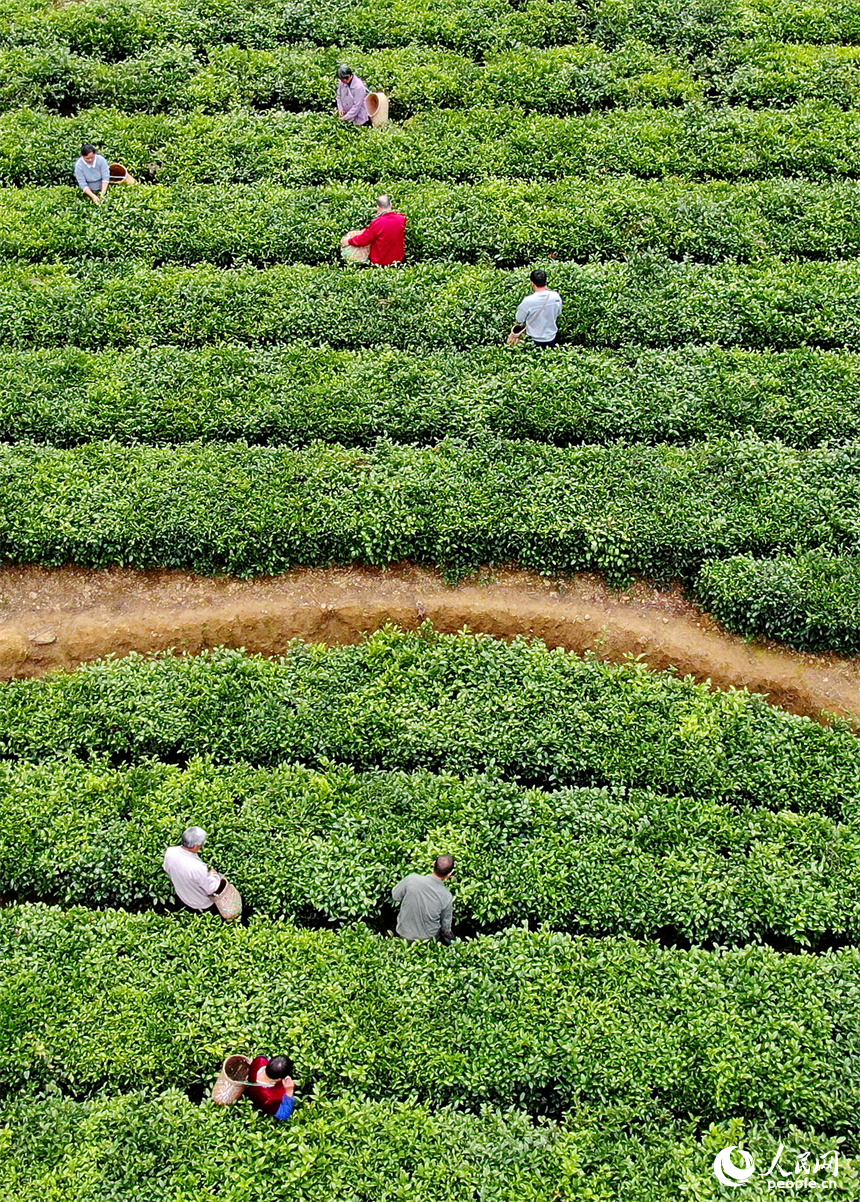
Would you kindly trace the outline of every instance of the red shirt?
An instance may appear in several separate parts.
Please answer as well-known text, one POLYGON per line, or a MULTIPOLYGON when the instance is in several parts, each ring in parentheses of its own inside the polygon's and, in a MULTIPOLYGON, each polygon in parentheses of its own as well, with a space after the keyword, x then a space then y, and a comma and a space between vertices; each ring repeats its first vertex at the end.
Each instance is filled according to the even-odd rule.
MULTIPOLYGON (((286 1088, 282 1080, 271 1086, 250 1084, 246 1088, 245 1093, 255 1107, 267 1114, 272 1115, 276 1114, 286 1094, 286 1088)), ((270 1062, 268 1057, 260 1055, 256 1057, 251 1063, 249 1071, 249 1082, 255 1082, 261 1070, 270 1062)))
POLYGON ((370 262, 377 265, 388 265, 403 261, 405 257, 405 228, 407 219, 404 214, 391 211, 377 216, 371 224, 359 234, 349 239, 349 244, 355 246, 370 246, 370 262))

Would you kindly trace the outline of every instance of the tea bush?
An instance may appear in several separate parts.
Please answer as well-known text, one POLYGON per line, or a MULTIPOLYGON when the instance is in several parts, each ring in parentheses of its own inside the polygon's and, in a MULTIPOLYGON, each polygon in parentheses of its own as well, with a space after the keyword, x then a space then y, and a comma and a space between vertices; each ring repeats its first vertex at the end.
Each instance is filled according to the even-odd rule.
POLYGON ((854 949, 817 956, 784 956, 762 947, 716 952, 667 950, 628 939, 575 940, 556 932, 513 931, 445 947, 379 938, 360 925, 338 933, 301 930, 269 920, 229 929, 210 916, 161 916, 12 906, 0 911, 0 953, 5 967, 0 990, 0 1043, 4 1048, 4 1091, 41 1088, 51 1081, 75 1093, 211 1083, 226 1053, 276 1047, 290 1049, 301 1086, 325 1097, 356 1095, 376 1101, 409 1100, 476 1111, 485 1105, 521 1107, 552 1118, 578 1106, 600 1106, 640 1122, 659 1116, 708 1124, 744 1115, 780 1126, 804 1122, 826 1135, 851 1135, 860 1098, 860 1012, 854 1004, 860 982, 860 954, 854 949))
POLYGON ((0 446, 0 555, 6 562, 178 568, 243 575, 279 573, 291 567, 349 563, 387 565, 407 559, 464 574, 485 564, 515 563, 549 575, 595 569, 620 584, 639 573, 662 579, 693 576, 707 560, 739 554, 771 555, 804 548, 859 549, 856 517, 860 482, 859 445, 801 451, 758 441, 714 440, 685 448, 618 444, 564 448, 487 438, 468 445, 449 440, 427 448, 381 443, 369 451, 315 443, 301 449, 190 443, 168 448, 128 447, 109 442, 64 449, 22 444, 0 446))
POLYGON ((519 640, 509 644, 470 634, 444 636, 427 627, 412 635, 385 628, 356 646, 327 648, 296 643, 282 660, 221 649, 201 656, 144 658, 134 655, 36 679, 0 684, 0 752, 6 758, 45 760, 70 755, 131 764, 150 757, 179 760, 206 753, 225 765, 241 759, 264 767, 297 760, 326 772, 333 759, 363 769, 426 769, 466 775, 478 772, 545 787, 619 784, 744 806, 750 804, 854 818, 860 798, 860 742, 844 728, 822 726, 771 707, 762 697, 740 691, 712 692, 708 687, 636 664, 615 666, 519 640))
MULTIPOLYGON (((831 259, 860 254, 860 186, 855 182, 817 185, 796 181, 769 181, 747 184, 628 180, 576 180, 537 185, 517 182, 460 185, 400 183, 395 194, 396 205, 408 214, 407 260, 492 260, 506 267, 549 256, 563 260, 616 258, 652 252, 706 262, 794 257, 831 259)), ((238 191, 203 185, 182 189, 116 189, 99 210, 70 188, 12 191, 0 196, 0 257, 41 261, 95 259, 159 264, 208 262, 229 267, 239 264, 330 263, 338 259, 340 236, 348 229, 363 228, 375 214, 373 191, 368 186, 330 185, 324 188, 287 189, 266 185, 238 191)))
POLYGON ((346 127, 334 114, 237 111, 213 115, 202 113, 130 115, 114 109, 91 109, 69 118, 23 108, 0 114, 0 185, 73 185, 73 167, 83 140, 97 144, 109 159, 120 159, 138 179, 152 172, 159 183, 245 186, 265 182, 287 186, 400 180, 474 182, 505 177, 547 182, 585 174, 732 180, 795 177, 822 180, 860 175, 860 112, 817 102, 787 109, 712 108, 694 103, 677 109, 639 107, 564 118, 502 107, 420 112, 406 122, 375 130, 346 127))
POLYGON ((817 652, 832 650, 851 657, 860 653, 860 558, 853 556, 835 556, 813 552, 790 558, 782 556, 769 559, 740 556, 705 565, 696 580, 696 590, 710 610, 730 628, 748 636, 762 635, 785 642, 802 650, 817 652))
MULTIPOLYGON (((644 104, 676 104, 701 98, 702 86, 677 58, 631 43, 610 52, 589 44, 542 50, 505 51, 487 55, 481 65, 456 52, 420 45, 366 52, 350 46, 324 50, 311 46, 294 45, 273 50, 249 49, 230 44, 210 46, 200 58, 189 45, 154 46, 138 56, 115 63, 78 55, 61 44, 0 50, 0 97, 8 107, 47 107, 63 113, 94 107, 114 107, 129 112, 227 111, 236 108, 332 111, 336 63, 347 60, 372 89, 384 90, 390 99, 390 119, 402 120, 425 108, 517 104, 528 110, 563 115, 603 108, 644 104)), ((840 100, 829 88, 826 99, 840 100)))
MULTIPOLYGON (((487 265, 428 264, 364 271, 330 267, 278 266, 267 270, 172 266, 153 269, 131 261, 125 264, 9 265, 0 268, 0 338, 7 348, 73 346, 99 349, 172 343, 191 347, 228 341, 264 346, 301 339, 341 348, 393 347, 425 353, 503 343, 517 306, 530 287, 526 268, 505 273, 487 265)), ((845 350, 860 350, 860 262, 718 265, 675 263, 652 255, 621 263, 549 264, 551 282, 566 299, 558 330, 563 341, 593 347, 645 346, 680 347, 692 342, 719 342, 725 347, 781 350, 809 346, 845 350)), ((528 347, 509 352, 528 356, 528 347)))
POLYGON ((780 352, 755 352, 694 345, 663 351, 626 348, 616 352, 560 348, 551 356, 512 355, 506 347, 484 347, 465 352, 414 353, 389 349, 338 351, 298 340, 285 348, 254 348, 223 344, 191 350, 168 346, 99 352, 70 349, 0 351, 0 441, 33 440, 60 446, 111 438, 126 443, 178 443, 199 439, 302 445, 314 439, 372 446, 380 436, 402 443, 433 443, 448 436, 471 439, 487 434, 567 445, 610 442, 685 443, 742 432, 800 447, 860 437, 860 357, 805 348, 780 352))
MULTIPOLYGON (((723 1195, 711 1169, 715 1153, 731 1143, 753 1148, 757 1163, 766 1166, 777 1153, 780 1140, 773 1131, 737 1117, 699 1132, 693 1122, 642 1123, 599 1108, 581 1107, 562 1124, 537 1122, 521 1111, 486 1109, 479 1116, 435 1105, 345 1097, 333 1099, 303 1097, 289 1125, 266 1123, 243 1102, 229 1109, 193 1105, 177 1086, 154 1097, 138 1092, 80 1102, 52 1094, 39 1099, 11 1097, 0 1110, 5 1186, 15 1202, 41 1202, 47 1196, 63 1197, 64 1202, 101 1202, 112 1193, 141 1202, 175 1202, 176 1196, 249 1198, 253 1191, 287 1194, 298 1202, 341 1202, 349 1196, 384 1202, 456 1202, 473 1195, 501 1202, 557 1202, 558 1196, 587 1196, 591 1202, 674 1202, 692 1179, 702 1202, 714 1202, 723 1195), (158 1164, 158 1173, 141 1174, 141 1165, 158 1164)), ((850 1190, 858 1182, 857 1165, 846 1156, 846 1144, 807 1129, 781 1130, 788 1166, 805 1150, 823 1162, 816 1180, 830 1180, 835 1150, 839 1185, 850 1190)))
MULTIPOLYGON (((301 922, 369 920, 390 923, 390 888, 408 872, 428 872, 437 853, 456 851, 461 873, 454 885, 457 929, 491 929, 529 921, 572 931, 652 937, 668 930, 681 939, 726 943, 773 937, 808 942, 858 937, 860 913, 855 884, 860 857, 860 832, 818 817, 760 810, 627 790, 530 791, 482 778, 375 773, 358 775, 346 767, 320 774, 294 766, 267 771, 239 765, 221 769, 197 760, 184 772, 156 764, 119 771, 73 764, 0 768, 0 892, 101 905, 138 906, 172 901, 172 890, 160 867, 163 850, 193 821, 211 833, 204 858, 226 874, 256 913, 301 922)), ((762 794, 756 806, 769 806, 772 799, 762 794)))

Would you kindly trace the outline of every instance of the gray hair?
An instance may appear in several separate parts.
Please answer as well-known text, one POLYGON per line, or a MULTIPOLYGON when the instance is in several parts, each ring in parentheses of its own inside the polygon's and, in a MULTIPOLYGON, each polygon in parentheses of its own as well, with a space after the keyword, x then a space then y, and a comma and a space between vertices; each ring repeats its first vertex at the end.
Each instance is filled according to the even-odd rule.
POLYGON ((388 195, 382 194, 377 199, 377 207, 381 209, 388 210, 392 209, 392 203, 388 195))
POLYGON ((193 826, 186 829, 182 836, 182 846, 186 848, 190 848, 202 845, 205 841, 207 837, 206 832, 201 828, 197 826, 193 826))

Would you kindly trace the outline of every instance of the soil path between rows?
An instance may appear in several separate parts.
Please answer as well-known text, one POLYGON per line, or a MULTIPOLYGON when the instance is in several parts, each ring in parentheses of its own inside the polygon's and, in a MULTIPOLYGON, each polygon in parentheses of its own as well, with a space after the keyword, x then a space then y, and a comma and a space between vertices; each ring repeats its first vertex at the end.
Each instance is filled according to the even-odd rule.
POLYGON ((814 718, 836 713, 860 726, 860 660, 800 654, 774 644, 750 644, 731 634, 685 599, 680 588, 660 589, 642 580, 623 593, 611 590, 598 577, 582 574, 562 582, 519 571, 487 571, 456 587, 448 587, 437 572, 408 565, 380 569, 343 568, 294 570, 277 577, 248 580, 204 577, 181 571, 87 570, 76 568, 11 567, 0 570, 0 679, 40 675, 54 669, 68 669, 102 656, 173 649, 190 653, 221 645, 274 655, 285 653, 291 638, 334 644, 352 643, 389 621, 410 630, 429 619, 438 630, 454 632, 465 628, 507 639, 520 635, 538 637, 549 645, 582 653, 590 649, 608 661, 639 657, 653 669, 673 668, 720 688, 743 687, 766 694, 774 705, 814 718))

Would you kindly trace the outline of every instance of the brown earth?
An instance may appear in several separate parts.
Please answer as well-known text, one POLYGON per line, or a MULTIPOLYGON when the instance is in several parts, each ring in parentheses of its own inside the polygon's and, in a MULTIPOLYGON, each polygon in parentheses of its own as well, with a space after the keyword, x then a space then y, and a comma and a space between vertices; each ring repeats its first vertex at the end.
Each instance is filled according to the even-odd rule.
POLYGON ((439 630, 453 632, 466 627, 498 637, 537 636, 549 645, 580 652, 591 649, 608 661, 638 656, 653 669, 673 668, 722 688, 743 686, 768 695, 772 704, 818 719, 834 713, 860 725, 860 660, 795 653, 775 644, 750 644, 728 632, 685 599, 679 587, 667 591, 641 581, 624 593, 612 591, 597 577, 583 574, 562 582, 519 571, 487 571, 458 586, 447 587, 438 573, 408 565, 384 569, 341 568, 292 571, 277 577, 245 581, 230 577, 208 578, 185 572, 22 567, 0 569, 0 678, 38 675, 56 668, 68 669, 102 656, 172 649, 195 652, 222 644, 270 654, 282 654, 294 637, 331 644, 351 643, 389 621, 409 630, 428 620, 439 630))

